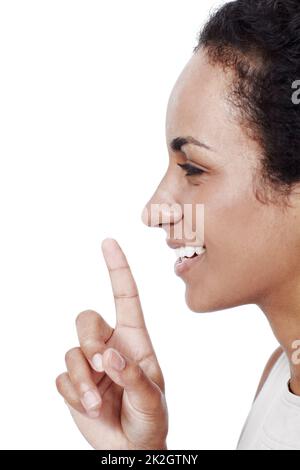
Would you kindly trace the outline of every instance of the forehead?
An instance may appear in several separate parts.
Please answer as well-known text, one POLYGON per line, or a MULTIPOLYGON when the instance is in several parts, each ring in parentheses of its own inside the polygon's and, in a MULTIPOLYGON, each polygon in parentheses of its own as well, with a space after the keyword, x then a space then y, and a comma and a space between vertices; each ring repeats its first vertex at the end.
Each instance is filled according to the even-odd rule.
POLYGON ((184 68, 177 80, 171 93, 168 104, 166 118, 166 134, 168 142, 173 138, 179 135, 191 135, 197 138, 204 140, 213 147, 217 147, 217 144, 224 145, 226 140, 232 138, 233 127, 237 138, 237 126, 233 118, 234 112, 233 108, 226 99, 232 72, 225 73, 220 67, 210 65, 205 52, 201 48, 197 53, 193 55, 184 68))

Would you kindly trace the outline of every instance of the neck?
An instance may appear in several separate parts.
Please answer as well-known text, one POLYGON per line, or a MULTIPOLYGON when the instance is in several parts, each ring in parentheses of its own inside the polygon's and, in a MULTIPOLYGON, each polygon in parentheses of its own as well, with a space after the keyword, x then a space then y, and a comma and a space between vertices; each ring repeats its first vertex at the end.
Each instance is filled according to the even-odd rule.
POLYGON ((265 314, 276 337, 289 359, 291 375, 290 388, 293 394, 300 395, 300 283, 298 279, 293 282, 289 282, 288 285, 283 285, 276 289, 276 291, 264 297, 258 305, 265 314))

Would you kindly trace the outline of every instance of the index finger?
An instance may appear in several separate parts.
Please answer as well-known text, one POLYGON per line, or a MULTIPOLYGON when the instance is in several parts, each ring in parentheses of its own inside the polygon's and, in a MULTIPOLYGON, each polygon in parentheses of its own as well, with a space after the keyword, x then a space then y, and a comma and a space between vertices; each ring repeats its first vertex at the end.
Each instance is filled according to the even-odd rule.
POLYGON ((115 239, 107 238, 103 240, 101 247, 109 273, 114 297, 116 310, 117 325, 121 326, 136 327, 145 327, 145 324, 137 286, 128 263, 126 257, 117 241, 115 239))

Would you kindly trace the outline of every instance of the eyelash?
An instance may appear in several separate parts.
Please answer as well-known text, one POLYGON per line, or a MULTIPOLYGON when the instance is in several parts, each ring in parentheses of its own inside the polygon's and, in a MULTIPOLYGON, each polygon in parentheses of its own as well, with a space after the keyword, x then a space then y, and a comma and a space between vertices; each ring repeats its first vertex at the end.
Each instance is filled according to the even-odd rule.
POLYGON ((204 173, 204 170, 202 170, 194 166, 187 163, 186 164, 182 164, 178 163, 177 165, 183 169, 187 171, 188 172, 184 175, 186 176, 190 176, 197 175, 204 173))

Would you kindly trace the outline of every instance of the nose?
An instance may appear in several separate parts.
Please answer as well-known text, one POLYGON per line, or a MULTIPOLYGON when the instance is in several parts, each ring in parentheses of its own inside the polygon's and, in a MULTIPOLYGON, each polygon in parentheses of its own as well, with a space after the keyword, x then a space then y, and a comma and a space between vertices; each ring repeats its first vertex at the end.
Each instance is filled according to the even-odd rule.
POLYGON ((172 196, 172 195, 162 183, 161 183, 151 198, 147 203, 143 209, 141 216, 142 222, 146 225, 150 227, 160 227, 164 228, 169 235, 168 227, 177 223, 182 219, 182 213, 181 206, 172 196))

